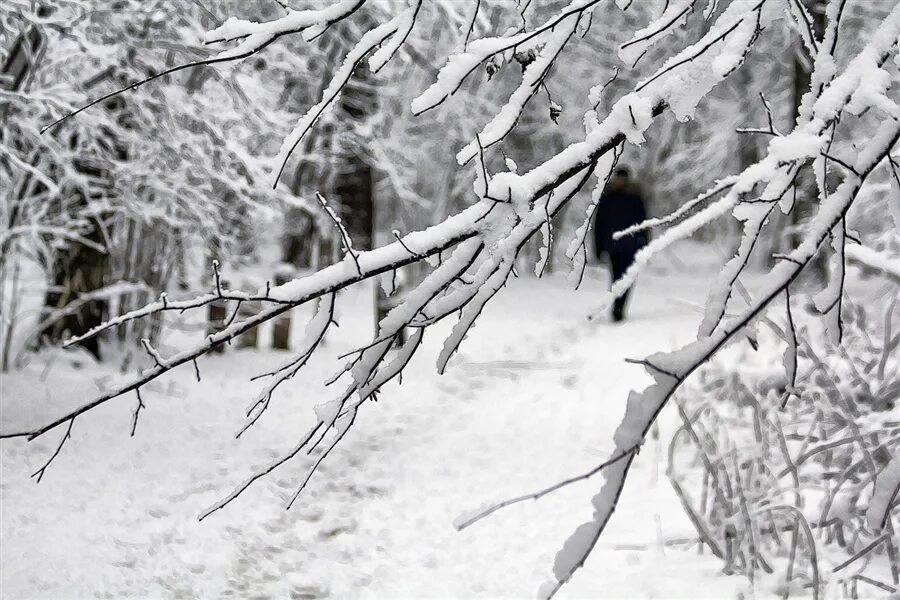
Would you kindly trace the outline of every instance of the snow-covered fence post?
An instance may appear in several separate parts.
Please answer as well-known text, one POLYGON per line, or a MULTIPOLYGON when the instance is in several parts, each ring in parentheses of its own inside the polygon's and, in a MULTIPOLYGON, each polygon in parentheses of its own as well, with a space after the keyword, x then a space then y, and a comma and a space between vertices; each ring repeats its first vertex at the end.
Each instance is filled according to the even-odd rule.
MULTIPOLYGON (((281 315, 274 321, 272 335, 272 348, 280 350, 290 350, 291 312, 289 311, 281 315)), ((296 269, 290 263, 280 263, 276 269, 274 276, 275 284, 279 286, 285 284, 293 279, 296 275, 296 269)))
MULTIPOLYGON (((220 333, 228 327, 229 323, 229 314, 228 301, 222 291, 229 288, 228 281, 222 277, 219 268, 219 261, 214 259, 212 263, 214 276, 215 295, 208 304, 207 315, 207 326, 206 331, 208 339, 220 333)), ((226 349, 224 344, 211 349, 214 353, 222 353, 226 349)))
MULTIPOLYGON (((245 320, 257 316, 262 310, 261 302, 254 301, 240 303, 237 309, 237 320, 245 320)), ((259 330, 255 328, 239 336, 238 341, 238 347, 243 348, 258 348, 259 338, 259 330)))
MULTIPOLYGON (((208 307, 207 320, 207 335, 210 336, 218 333, 225 329, 229 313, 228 308, 228 302, 223 299, 218 299, 211 302, 208 307)), ((211 350, 217 353, 222 353, 225 349, 225 345, 221 345, 211 350)))

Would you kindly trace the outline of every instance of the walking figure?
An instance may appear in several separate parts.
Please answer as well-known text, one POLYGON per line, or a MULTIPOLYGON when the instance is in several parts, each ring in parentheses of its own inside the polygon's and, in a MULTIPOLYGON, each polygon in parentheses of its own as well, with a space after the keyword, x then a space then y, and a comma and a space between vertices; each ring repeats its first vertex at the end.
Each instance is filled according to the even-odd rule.
MULTIPOLYGON (((608 182, 595 210, 594 230, 595 246, 598 259, 605 253, 609 256, 612 272, 612 281, 618 280, 632 264, 638 251, 648 242, 648 235, 643 231, 614 240, 613 234, 642 222, 647 218, 643 200, 637 187, 630 177, 628 169, 624 167, 618 167, 608 182)), ((621 322, 625 316, 625 308, 631 288, 613 301, 612 321, 621 322)))

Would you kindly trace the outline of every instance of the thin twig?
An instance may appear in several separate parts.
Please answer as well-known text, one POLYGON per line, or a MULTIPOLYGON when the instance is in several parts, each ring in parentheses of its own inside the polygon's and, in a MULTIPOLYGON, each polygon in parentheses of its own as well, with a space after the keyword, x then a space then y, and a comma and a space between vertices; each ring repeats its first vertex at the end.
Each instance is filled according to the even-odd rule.
POLYGON ((501 509, 515 504, 529 500, 536 500, 557 490, 577 482, 585 480, 600 472, 605 468, 638 451, 638 447, 634 447, 606 461, 586 472, 580 475, 564 480, 544 489, 500 502, 485 509, 474 516, 468 518, 460 523, 456 524, 456 529, 460 531, 501 509))

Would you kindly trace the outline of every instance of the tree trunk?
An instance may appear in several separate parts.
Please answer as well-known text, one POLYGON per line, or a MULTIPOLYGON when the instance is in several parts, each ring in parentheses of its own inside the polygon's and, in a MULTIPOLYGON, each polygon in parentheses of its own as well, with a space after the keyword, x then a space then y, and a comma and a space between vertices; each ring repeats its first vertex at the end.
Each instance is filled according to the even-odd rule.
MULTIPOLYGON (((45 296, 45 308, 52 310, 62 309, 81 295, 104 287, 109 267, 109 258, 107 254, 77 242, 72 242, 70 246, 59 252, 52 266, 51 283, 45 296)), ((106 301, 95 300, 86 303, 70 314, 52 323, 41 333, 41 337, 55 343, 60 341, 67 335, 80 335, 101 324, 106 316, 106 301)), ((100 358, 99 340, 96 336, 80 344, 96 357, 100 358)), ((97 221, 93 230, 83 237, 102 246, 104 241, 100 231, 101 224, 97 221)))
MULTIPOLYGON (((818 194, 817 187, 812 169, 808 167, 800 170, 795 183, 796 199, 787 219, 788 234, 783 237, 787 247, 780 248, 782 252, 787 252, 799 245, 803 238, 802 230, 806 223, 815 213, 818 194)), ((794 71, 793 82, 793 103, 792 119, 796 124, 803 95, 810 89, 812 65, 811 60, 801 54, 799 47, 794 54, 793 67, 794 71)), ((819 41, 823 38, 825 27, 825 10, 817 0, 805 0, 805 4, 813 19, 812 25, 814 34, 819 41)), ((821 253, 813 259, 805 270, 807 276, 821 281, 827 279, 827 262, 821 253)))

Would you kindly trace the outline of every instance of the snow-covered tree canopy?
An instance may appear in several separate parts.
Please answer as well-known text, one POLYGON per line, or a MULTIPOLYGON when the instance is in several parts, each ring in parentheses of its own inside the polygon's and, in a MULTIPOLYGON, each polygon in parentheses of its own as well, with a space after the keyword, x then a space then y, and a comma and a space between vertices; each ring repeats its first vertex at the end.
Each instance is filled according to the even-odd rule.
MULTIPOLYGON (((87 337, 149 315, 199 309, 220 300, 261 302, 260 313, 231 324, 194 346, 165 357, 146 342, 153 365, 87 403, 37 429, 4 436, 33 438, 67 427, 99 405, 131 393, 178 366, 193 363, 208 351, 304 303, 316 303, 303 346, 288 360, 265 373, 267 381, 248 411, 247 428, 263 416, 277 388, 302 368, 334 324, 335 295, 341 290, 412 263, 428 263, 430 273, 380 322, 377 336, 350 356, 329 384, 344 389, 316 406, 317 424, 298 436, 296 446, 244 482, 203 516, 225 507, 255 481, 296 456, 319 448, 324 450, 297 488, 294 499, 388 381, 400 376, 430 327, 445 318, 456 321, 436 361, 442 372, 489 301, 515 272, 516 255, 536 233, 549 248, 553 234, 572 236, 566 254, 573 262, 572 281, 576 286, 583 276, 592 211, 620 157, 654 134, 654 121, 672 116, 681 123, 695 118, 705 99, 719 84, 739 76, 743 63, 773 36, 787 36, 810 67, 810 81, 788 130, 776 125, 765 93, 760 106, 768 121, 743 124, 768 140, 754 160, 728 176, 705 182, 706 191, 694 197, 678 197, 675 211, 619 235, 651 227, 658 230, 626 275, 613 285, 612 295, 626 291, 651 257, 717 219, 735 219, 742 229, 739 245, 712 285, 696 341, 676 351, 653 354, 642 361, 655 383, 628 397, 626 414, 614 437, 615 449, 604 466, 605 481, 593 500, 594 516, 575 531, 557 556, 553 579, 541 591, 551 597, 585 561, 613 513, 630 467, 656 417, 686 377, 723 347, 742 338, 774 301, 784 299, 790 315, 790 287, 817 255, 827 256, 830 280, 815 301, 835 340, 840 340, 844 271, 847 258, 895 264, 896 257, 869 257, 845 222, 854 203, 900 199, 900 107, 897 102, 900 29, 900 5, 873 7, 859 45, 843 24, 853 0, 827 1, 822 32, 814 28, 814 17, 799 0, 670 0, 664 3, 598 0, 558 2, 460 2, 343 0, 298 11, 286 4, 281 15, 259 21, 233 18, 208 31, 202 41, 219 52, 184 65, 165 68, 127 90, 177 71, 263 56, 282 42, 301 38, 312 47, 339 31, 353 38, 348 50, 272 158, 267 184, 277 185, 286 165, 326 115, 362 64, 375 74, 432 56, 432 29, 460 26, 458 41, 450 54, 439 59, 431 84, 416 92, 408 108, 421 123, 430 124, 461 95, 470 109, 452 114, 464 122, 442 121, 454 143, 473 121, 478 131, 438 157, 464 166, 474 181, 470 205, 421 231, 395 232, 396 242, 359 252, 322 195, 321 208, 332 218, 344 242, 344 259, 306 277, 252 291, 229 290, 219 284, 206 295, 177 301, 166 298, 113 319, 89 332, 87 337), (500 144, 513 134, 528 104, 536 102, 547 84, 571 71, 589 75, 595 82, 586 99, 577 141, 545 155, 535 139, 536 166, 520 172, 512 156, 500 161, 500 144), (814 181, 814 210, 789 250, 776 256, 774 268, 748 288, 744 305, 731 299, 760 233, 795 208, 800 178, 814 181), (591 27, 622 12, 639 11, 646 21, 619 50, 618 65, 602 45, 588 43, 591 27), (594 189, 582 224, 572 233, 553 232, 553 219, 589 184, 594 189), (522 69, 514 91, 492 103, 469 100, 495 97, 491 76, 517 62, 522 69), (648 71, 624 90, 608 84, 649 60, 648 71), (498 16, 485 24, 484 10, 498 16), (401 343, 403 329, 413 333, 401 343)), ((119 90, 61 118, 44 138, 94 113, 72 117, 119 90)), ((796 339, 784 360, 790 376, 796 371, 796 339)), ((56 103, 49 110, 65 114, 69 106, 56 103)), ((549 98, 550 113, 558 117, 560 106, 549 98)), ((142 405, 138 396, 135 423, 142 405)))
POLYGON ((217 19, 199 5, 177 6, 162 2, 118 1, 101 10, 77 1, 63 0, 47 3, 13 0, 4 3, 0 33, 0 64, 6 69, 0 87, 0 178, 4 180, 0 245, 6 258, 14 241, 48 265, 50 251, 73 241, 105 250, 87 234, 117 217, 147 223, 157 220, 175 229, 194 232, 212 244, 227 248, 238 230, 234 217, 254 206, 288 196, 282 191, 272 192, 256 182, 265 180, 263 165, 257 157, 267 151, 258 132, 276 127, 287 116, 256 95, 258 72, 252 64, 229 74, 208 69, 165 80, 127 95, 108 99, 94 110, 42 134, 55 115, 67 112, 103 90, 127 85, 169 68, 184 56, 203 57, 210 53, 195 42, 196 31, 217 19))

